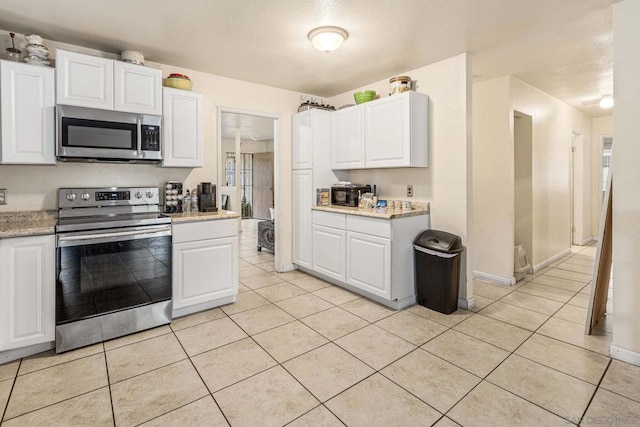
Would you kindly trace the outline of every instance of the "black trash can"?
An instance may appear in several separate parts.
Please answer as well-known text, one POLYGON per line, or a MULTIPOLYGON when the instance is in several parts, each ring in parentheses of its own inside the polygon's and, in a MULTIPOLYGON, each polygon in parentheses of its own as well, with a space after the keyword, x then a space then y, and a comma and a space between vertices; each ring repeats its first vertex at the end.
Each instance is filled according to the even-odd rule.
POLYGON ((457 310, 460 270, 460 254, 463 250, 462 242, 459 236, 442 231, 434 230, 426 230, 417 236, 413 243, 414 248, 415 279, 417 294, 417 303, 430 309, 446 314, 449 314, 457 310))

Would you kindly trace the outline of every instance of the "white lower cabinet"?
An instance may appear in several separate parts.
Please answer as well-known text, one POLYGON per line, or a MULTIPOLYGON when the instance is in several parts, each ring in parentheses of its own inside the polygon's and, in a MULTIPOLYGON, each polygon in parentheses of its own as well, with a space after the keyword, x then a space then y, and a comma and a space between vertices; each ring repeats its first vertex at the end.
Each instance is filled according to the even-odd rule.
POLYGON ((391 299, 391 240, 387 238, 383 238, 366 234, 349 231, 346 234, 346 250, 347 254, 346 279, 346 283, 386 299, 391 299))
POLYGON ((346 233, 344 229, 339 229, 317 225, 313 225, 313 234, 312 238, 313 244, 313 270, 340 281, 345 281, 345 247, 346 233))
POLYGON ((236 219, 230 219, 177 224, 173 224, 173 252, 172 256, 173 294, 173 317, 178 317, 227 303, 234 302, 237 294, 238 267, 237 258, 238 250, 237 223, 236 219))
POLYGON ((317 208, 312 210, 312 267, 306 271, 396 309, 401 309, 416 302, 415 289, 412 240, 419 233, 428 228, 428 215, 388 219, 324 211, 317 208))
POLYGON ((55 337, 55 236, 50 235, 0 239, 0 351, 4 351, 54 341, 55 337))

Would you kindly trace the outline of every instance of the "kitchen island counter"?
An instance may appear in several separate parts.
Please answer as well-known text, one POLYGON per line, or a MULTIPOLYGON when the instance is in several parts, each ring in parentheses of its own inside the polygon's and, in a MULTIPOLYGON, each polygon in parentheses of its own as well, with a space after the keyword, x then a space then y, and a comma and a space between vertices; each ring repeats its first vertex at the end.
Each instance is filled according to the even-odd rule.
POLYGON ((182 223, 204 221, 220 220, 229 219, 239 218, 240 214, 236 212, 232 211, 223 210, 219 210, 216 212, 190 212, 170 214, 163 214, 170 217, 173 223, 182 223))
POLYGON ((399 210, 387 208, 371 208, 367 209, 361 208, 332 205, 326 206, 313 206, 312 210, 322 211, 352 215, 363 216, 382 219, 396 219, 422 215, 426 215, 430 213, 430 204, 428 203, 420 203, 415 207, 410 210, 399 210))
POLYGON ((51 235, 55 233, 55 227, 57 223, 57 211, 16 211, 12 212, 0 213, 0 238, 24 237, 28 236, 45 235, 51 235))

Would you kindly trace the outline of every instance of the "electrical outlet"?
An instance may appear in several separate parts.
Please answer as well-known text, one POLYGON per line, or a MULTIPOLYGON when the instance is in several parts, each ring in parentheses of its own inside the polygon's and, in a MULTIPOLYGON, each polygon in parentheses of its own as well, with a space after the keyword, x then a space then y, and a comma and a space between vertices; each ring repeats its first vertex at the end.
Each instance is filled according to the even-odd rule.
POLYGON ((413 185, 407 185, 407 197, 413 197, 413 185))
POLYGON ((0 205, 2 205, 6 204, 7 190, 5 189, 0 189, 0 205))

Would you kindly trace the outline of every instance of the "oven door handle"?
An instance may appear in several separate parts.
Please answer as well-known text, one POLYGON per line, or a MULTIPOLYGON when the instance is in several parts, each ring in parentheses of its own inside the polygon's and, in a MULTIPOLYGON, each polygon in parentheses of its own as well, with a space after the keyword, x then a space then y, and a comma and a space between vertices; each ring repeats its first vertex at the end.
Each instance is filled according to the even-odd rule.
POLYGON ((165 225, 167 226, 150 227, 143 229, 128 231, 124 231, 100 233, 95 233, 79 235, 57 235, 58 247, 64 247, 77 246, 118 241, 123 241, 140 239, 167 236, 171 236, 171 225, 165 225))

